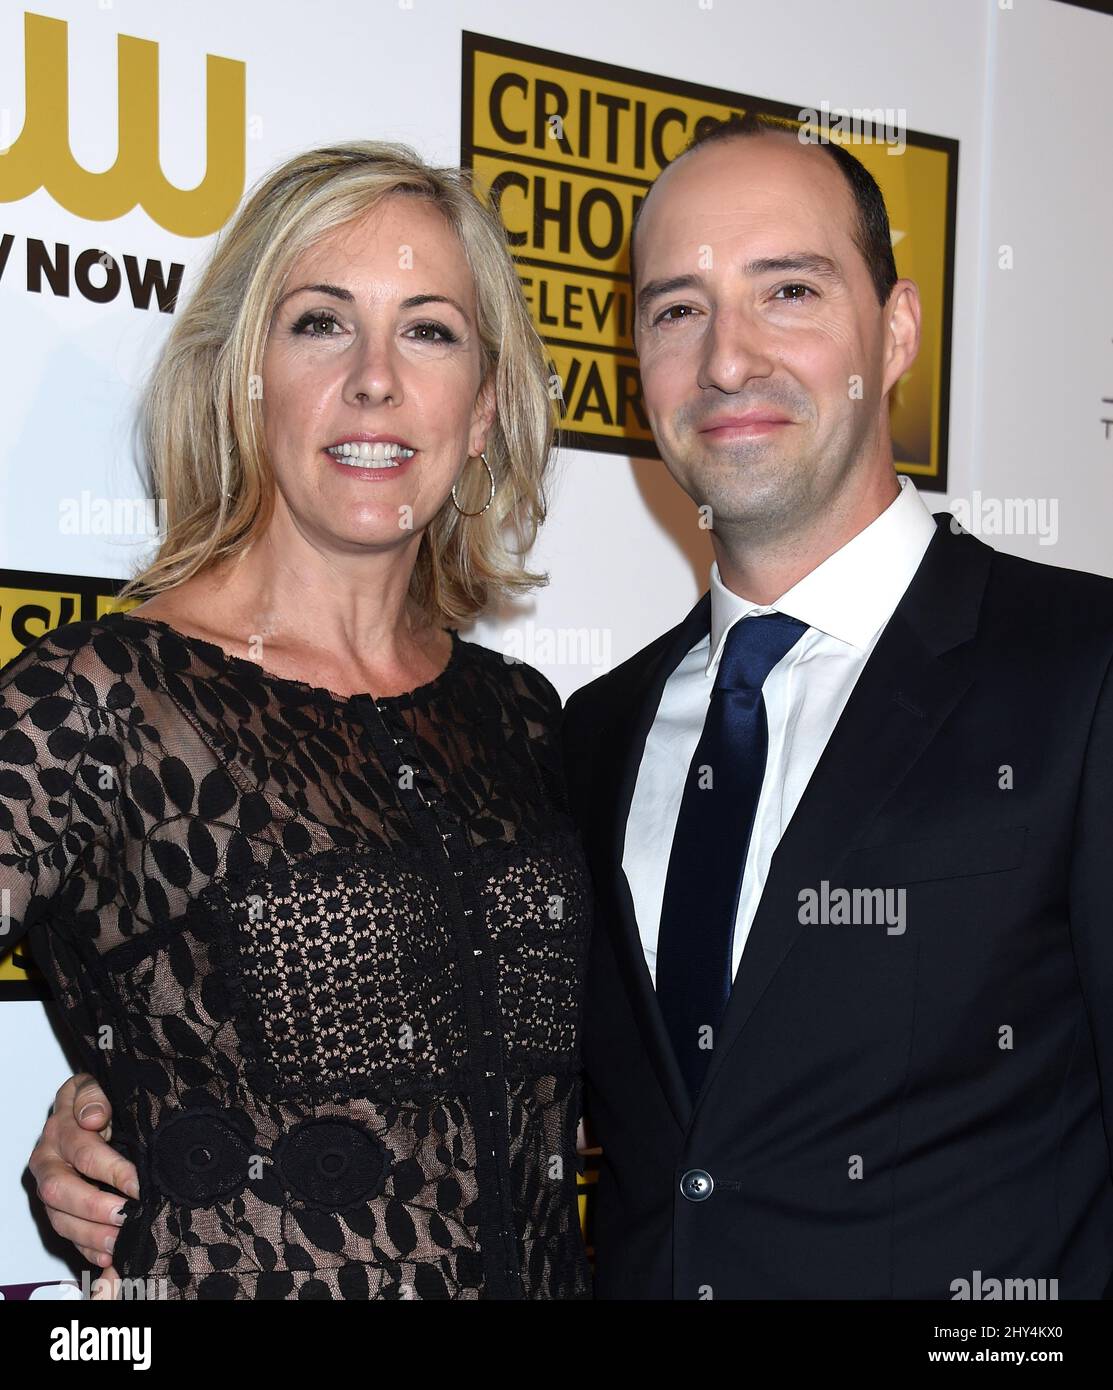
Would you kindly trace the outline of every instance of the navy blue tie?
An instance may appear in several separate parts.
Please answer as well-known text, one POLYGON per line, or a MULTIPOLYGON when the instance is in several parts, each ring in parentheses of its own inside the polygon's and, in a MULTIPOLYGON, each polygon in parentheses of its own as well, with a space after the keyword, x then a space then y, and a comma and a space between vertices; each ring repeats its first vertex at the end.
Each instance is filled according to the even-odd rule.
POLYGON ((687 776, 666 875, 656 957, 656 985, 659 1004, 681 1069, 693 1100, 702 1085, 732 986, 732 947, 736 914, 748 846, 766 765, 768 730, 762 687, 767 675, 806 631, 806 624, 782 613, 741 618, 728 632, 704 724, 687 776))

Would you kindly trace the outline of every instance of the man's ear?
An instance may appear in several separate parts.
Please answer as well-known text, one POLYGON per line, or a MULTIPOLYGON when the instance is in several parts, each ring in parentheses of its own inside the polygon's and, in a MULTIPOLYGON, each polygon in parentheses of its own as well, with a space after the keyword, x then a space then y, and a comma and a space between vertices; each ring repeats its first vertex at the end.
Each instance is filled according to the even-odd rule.
POLYGON ((471 452, 474 457, 486 450, 487 440, 496 415, 497 403, 495 373, 493 368, 488 373, 480 387, 473 411, 473 418, 471 452))
POLYGON ((911 368, 918 355, 921 325, 921 304, 917 286, 913 280, 903 279, 897 281, 892 290, 885 312, 885 334, 883 346, 883 394, 887 394, 911 368))

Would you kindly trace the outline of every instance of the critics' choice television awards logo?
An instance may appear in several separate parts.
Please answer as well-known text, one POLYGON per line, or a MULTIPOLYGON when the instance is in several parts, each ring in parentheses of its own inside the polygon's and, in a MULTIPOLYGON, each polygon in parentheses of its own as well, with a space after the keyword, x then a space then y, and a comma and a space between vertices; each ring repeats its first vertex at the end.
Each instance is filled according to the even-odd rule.
MULTIPOLYGON (((59 205, 75 215, 94 222, 118 219, 139 205, 164 230, 185 237, 203 237, 219 231, 235 209, 244 190, 246 148, 245 63, 228 58, 206 54, 206 166, 204 179, 193 189, 182 190, 168 183, 161 168, 159 144, 159 45, 124 33, 117 36, 118 100, 118 153, 113 165, 102 172, 91 172, 78 165, 70 149, 69 126, 70 46, 67 22, 27 12, 24 16, 25 112, 22 130, 15 136, 0 123, 0 202, 17 202, 43 188, 59 205)), ((96 81, 110 81, 108 72, 93 75, 96 81)), ((10 122, 10 112, 0 109, 0 121, 10 122)))
POLYGON ((904 129, 897 149, 883 135, 863 140, 858 122, 840 126, 823 100, 781 103, 653 75, 464 31, 462 54, 461 163, 475 171, 478 185, 491 189, 509 237, 533 320, 549 350, 554 380, 561 394, 565 437, 570 446, 644 457, 657 457, 643 404, 632 335, 633 309, 627 250, 630 225, 654 178, 707 119, 720 119, 756 107, 812 129, 817 111, 825 113, 821 138, 847 144, 877 180, 889 209, 898 274, 917 280, 924 305, 920 358, 894 392, 892 427, 897 467, 945 491, 958 142, 904 129))

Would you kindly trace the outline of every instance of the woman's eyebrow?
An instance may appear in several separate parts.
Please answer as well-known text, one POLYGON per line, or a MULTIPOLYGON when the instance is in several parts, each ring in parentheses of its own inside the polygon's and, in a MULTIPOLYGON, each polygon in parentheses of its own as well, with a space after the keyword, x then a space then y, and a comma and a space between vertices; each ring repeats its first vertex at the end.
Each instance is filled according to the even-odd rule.
POLYGON ((448 296, 428 293, 411 296, 401 302, 400 307, 404 309, 418 307, 428 303, 446 303, 455 308, 467 322, 471 322, 470 316, 465 308, 456 300, 448 296))
MULTIPOLYGON (((300 293, 309 292, 325 294, 350 303, 355 303, 355 297, 352 292, 342 287, 325 283, 319 283, 300 286, 287 291, 276 304, 276 310, 290 298, 300 293)), ((470 325, 471 319, 465 308, 457 301, 449 296, 427 293, 408 297, 400 303, 400 308, 405 309, 416 308, 428 303, 445 303, 453 306, 470 325)))
POLYGON ((289 299, 300 293, 309 292, 322 293, 349 302, 354 302, 355 296, 349 291, 341 287, 329 284, 320 283, 300 286, 289 290, 281 296, 276 305, 276 310, 289 299))

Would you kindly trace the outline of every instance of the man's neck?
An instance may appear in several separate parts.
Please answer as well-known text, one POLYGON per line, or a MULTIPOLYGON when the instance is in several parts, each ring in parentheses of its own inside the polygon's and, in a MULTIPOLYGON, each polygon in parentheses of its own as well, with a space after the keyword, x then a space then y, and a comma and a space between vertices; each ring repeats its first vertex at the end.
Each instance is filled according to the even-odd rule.
POLYGON ((712 532, 711 538, 721 580, 726 587, 739 596, 761 606, 772 605, 791 588, 862 531, 887 509, 900 493, 901 487, 895 473, 889 473, 847 508, 832 504, 806 528, 792 530, 770 537, 712 532))

